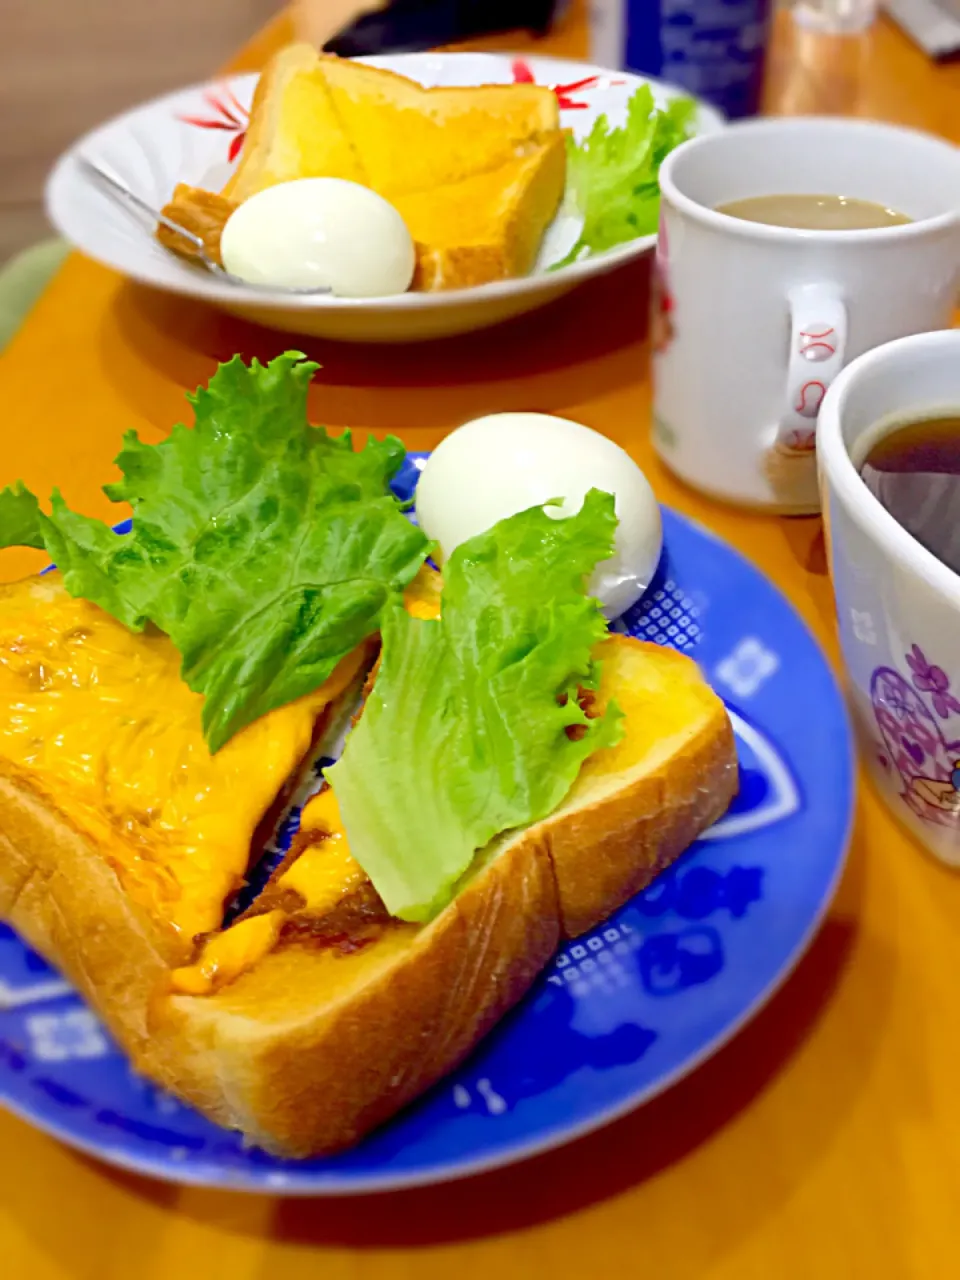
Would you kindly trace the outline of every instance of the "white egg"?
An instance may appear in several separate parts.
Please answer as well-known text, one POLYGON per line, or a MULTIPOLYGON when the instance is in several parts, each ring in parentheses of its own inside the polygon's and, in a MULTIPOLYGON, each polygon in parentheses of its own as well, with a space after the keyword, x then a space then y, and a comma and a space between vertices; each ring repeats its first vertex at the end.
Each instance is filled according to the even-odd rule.
POLYGON ((225 224, 220 241, 224 268, 251 283, 293 288, 327 287, 341 297, 386 296, 405 292, 412 281, 416 256, 412 238, 399 212, 376 192, 353 182, 332 178, 308 178, 272 186, 242 202, 225 224))
POLYGON ((416 514, 422 529, 439 544, 441 559, 447 559, 459 544, 513 514, 557 497, 564 499, 557 518, 579 512, 587 492, 593 488, 614 494, 619 523, 613 557, 599 565, 589 585, 610 620, 620 615, 644 593, 655 573, 663 544, 659 505, 643 472, 624 450, 603 435, 573 421, 539 413, 501 413, 473 420, 449 434, 426 460, 416 491, 416 514))

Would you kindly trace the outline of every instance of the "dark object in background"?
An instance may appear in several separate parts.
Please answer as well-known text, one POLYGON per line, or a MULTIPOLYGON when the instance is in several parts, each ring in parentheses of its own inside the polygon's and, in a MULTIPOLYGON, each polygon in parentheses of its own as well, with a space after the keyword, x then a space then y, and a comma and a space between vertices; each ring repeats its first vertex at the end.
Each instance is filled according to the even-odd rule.
POLYGON ((395 0, 383 10, 364 14, 324 44, 324 51, 342 56, 359 56, 372 54, 419 51, 484 35, 520 29, 542 34, 548 30, 555 12, 564 7, 562 0, 418 0, 395 0))
POLYGON ((710 102, 731 119, 755 115, 760 109, 773 0, 592 0, 589 7, 591 42, 589 59, 598 65, 621 68, 660 78, 710 102))
MULTIPOLYGON (((707 100, 731 119, 757 114, 760 107, 773 0, 589 0, 590 49, 585 56, 595 64, 661 78, 707 100)), ((543 35, 567 7, 567 0, 395 0, 383 10, 364 14, 327 42, 324 50, 344 56, 423 50, 484 35, 520 29, 543 35)))

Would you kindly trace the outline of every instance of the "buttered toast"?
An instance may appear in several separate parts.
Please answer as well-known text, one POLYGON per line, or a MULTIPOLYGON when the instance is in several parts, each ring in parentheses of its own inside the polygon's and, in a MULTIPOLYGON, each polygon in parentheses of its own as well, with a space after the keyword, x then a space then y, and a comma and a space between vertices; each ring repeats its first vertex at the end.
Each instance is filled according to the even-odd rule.
MULTIPOLYGON (((218 265, 222 265, 220 242, 224 226, 238 205, 222 196, 184 183, 179 183, 162 211, 163 215, 200 239, 207 255, 218 265)), ((186 257, 198 257, 197 247, 163 222, 157 224, 156 235, 162 245, 186 257)))
MULTIPOLYGON (((302 178, 335 177, 367 185, 396 206, 416 243, 417 264, 413 288, 427 291, 461 288, 528 273, 533 264, 545 231, 562 201, 566 176, 566 152, 555 94, 547 88, 528 84, 429 88, 388 70, 317 53, 299 43, 282 50, 265 69, 258 83, 239 165, 219 196, 180 185, 163 212, 203 237, 208 251, 219 261, 219 233, 231 212, 242 202, 270 186, 302 178)), ((157 236, 167 247, 189 255, 187 243, 161 226, 157 236)))
POLYGON ((435 189, 397 196, 394 201, 415 240, 416 264, 413 288, 427 291, 466 287, 528 274, 536 260, 544 230, 553 217, 564 193, 566 156, 563 138, 558 134, 531 151, 496 168, 435 189))
POLYGON ((451 184, 477 173, 492 170, 528 152, 560 130, 557 98, 550 89, 529 84, 423 88, 417 82, 388 70, 329 55, 317 55, 310 46, 298 44, 281 51, 261 74, 251 111, 250 125, 237 169, 222 194, 238 202, 274 183, 310 176, 339 177, 369 185, 387 198, 451 184))
MULTIPOLYGON (((737 783, 730 720, 690 659, 665 649, 613 635, 599 647, 604 666, 599 700, 616 699, 626 716, 622 741, 589 757, 565 802, 544 821, 496 839, 480 856, 454 902, 424 927, 387 918, 368 882, 349 870, 332 832, 307 822, 305 834, 245 920, 213 938, 245 937, 226 982, 201 995, 177 990, 172 976, 212 944, 159 944, 171 932, 145 899, 131 899, 121 864, 104 849, 103 829, 118 822, 109 798, 100 802, 95 823, 50 761, 28 759, 0 731, 0 914, 67 973, 103 1016, 140 1069, 223 1125, 240 1129, 259 1145, 286 1155, 305 1156, 342 1148, 391 1115, 457 1064, 530 985, 562 939, 588 930, 648 882, 726 809, 737 783), (287 878, 308 854, 320 866, 307 876, 287 878)), ((246 827, 237 830, 233 866, 246 860, 246 827)))
POLYGON ((239 165, 221 194, 236 205, 269 186, 303 177, 337 177, 370 185, 355 147, 336 114, 315 50, 307 44, 294 44, 280 51, 268 64, 258 79, 239 165))
MULTIPOLYGON (((463 288, 528 274, 536 260, 545 226, 550 222, 562 196, 565 178, 565 147, 559 136, 499 168, 447 186, 397 197, 394 202, 413 238, 415 251, 414 290, 430 292, 453 288, 463 288)), ((237 205, 224 197, 179 183, 162 213, 202 239, 208 256, 220 264, 220 240, 224 225, 237 205)), ((196 248, 170 228, 159 223, 156 236, 164 246, 184 256, 196 256, 196 248)))

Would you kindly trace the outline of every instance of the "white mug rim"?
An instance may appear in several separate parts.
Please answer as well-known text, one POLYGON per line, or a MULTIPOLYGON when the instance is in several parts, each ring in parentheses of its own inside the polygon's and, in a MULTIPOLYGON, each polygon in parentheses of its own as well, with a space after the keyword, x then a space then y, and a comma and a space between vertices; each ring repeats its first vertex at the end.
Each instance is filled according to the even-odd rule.
MULTIPOLYGON (((922 577, 935 591, 960 605, 960 577, 907 531, 886 509, 864 482, 850 454, 843 436, 844 409, 852 388, 875 366, 884 363, 899 351, 940 349, 960 360, 960 328, 911 335, 891 341, 861 355, 844 368, 829 389, 819 413, 816 437, 818 460, 830 487, 867 536, 880 544, 889 556, 909 571, 922 577)), ((822 505, 825 510, 827 494, 822 494, 822 505)))
POLYGON ((782 133, 803 133, 813 127, 824 127, 838 132, 885 133, 913 143, 932 144, 960 166, 960 149, 945 139, 925 131, 878 121, 822 116, 768 117, 734 124, 715 134, 705 134, 689 140, 669 154, 661 167, 659 180, 662 197, 682 214, 711 229, 743 239, 788 244, 813 244, 825 246, 880 243, 927 236, 960 224, 960 207, 941 214, 884 227, 840 230, 792 228, 752 222, 719 212, 687 195, 677 184, 673 171, 692 153, 713 145, 721 145, 734 133, 740 135, 782 133))

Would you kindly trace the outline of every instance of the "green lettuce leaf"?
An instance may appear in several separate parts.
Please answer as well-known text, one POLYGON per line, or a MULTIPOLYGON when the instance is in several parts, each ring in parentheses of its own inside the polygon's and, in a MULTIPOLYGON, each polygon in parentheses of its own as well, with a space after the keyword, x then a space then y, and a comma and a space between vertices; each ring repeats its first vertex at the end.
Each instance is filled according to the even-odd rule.
POLYGON ((48 516, 22 486, 0 493, 0 545, 43 545, 60 570, 67 591, 94 602, 135 631, 151 623, 168 634, 182 656, 182 676, 190 688, 204 695, 203 728, 213 752, 254 719, 319 687, 345 655, 378 627, 381 610, 414 576, 430 548, 425 537, 404 516, 388 485, 405 456, 402 444, 392 437, 355 451, 348 431, 337 437, 307 424, 307 390, 316 366, 291 351, 264 366, 235 359, 220 367, 208 386, 190 398, 195 410, 195 427, 176 426, 164 442, 149 446, 130 433, 117 460, 123 479, 104 488, 109 498, 133 507, 133 532, 119 535, 102 522, 71 511, 55 491, 48 516))
POLYGON ((0 491, 0 528, 8 533, 4 545, 29 547, 41 550, 45 547, 41 512, 35 495, 19 483, 0 491))
POLYGON ((578 703, 579 692, 597 689, 600 674, 591 652, 607 631, 598 603, 586 595, 585 582, 597 563, 611 555, 616 525, 613 496, 593 490, 576 516, 557 520, 540 507, 513 516, 460 546, 445 565, 441 620, 417 620, 393 603, 383 614, 381 667, 359 723, 349 736, 342 757, 326 774, 335 792, 354 857, 366 871, 391 914, 410 921, 425 922, 450 901, 476 853, 499 834, 549 815, 568 793, 585 758, 619 739, 620 712, 611 705, 603 716, 589 719, 578 703))
POLYGON ((612 129, 606 116, 600 116, 582 144, 567 136, 568 179, 576 206, 585 219, 579 240, 552 270, 575 261, 585 252, 594 253, 657 231, 660 205, 659 171, 663 161, 672 150, 692 136, 697 104, 691 99, 675 98, 664 108, 657 108, 651 88, 645 84, 634 93, 628 104, 626 125, 612 129))

